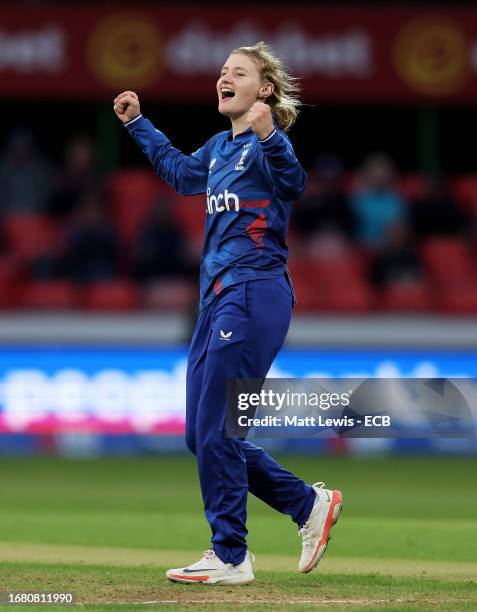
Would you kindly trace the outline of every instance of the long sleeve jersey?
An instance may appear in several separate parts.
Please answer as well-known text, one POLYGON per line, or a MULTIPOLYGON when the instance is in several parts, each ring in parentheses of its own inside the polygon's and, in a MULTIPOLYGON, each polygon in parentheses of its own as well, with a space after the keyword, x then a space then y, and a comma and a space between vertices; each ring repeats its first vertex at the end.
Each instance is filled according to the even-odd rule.
POLYGON ((205 194, 205 236, 200 273, 200 308, 206 307, 225 288, 245 280, 273 278, 288 274, 286 267, 288 252, 286 236, 290 218, 292 202, 301 196, 306 184, 306 174, 296 157, 291 144, 285 133, 276 126, 271 134, 262 141, 250 128, 232 138, 232 130, 218 133, 190 156, 184 154, 172 145, 168 138, 148 120, 141 115, 124 125, 147 156, 157 174, 182 195, 205 194))

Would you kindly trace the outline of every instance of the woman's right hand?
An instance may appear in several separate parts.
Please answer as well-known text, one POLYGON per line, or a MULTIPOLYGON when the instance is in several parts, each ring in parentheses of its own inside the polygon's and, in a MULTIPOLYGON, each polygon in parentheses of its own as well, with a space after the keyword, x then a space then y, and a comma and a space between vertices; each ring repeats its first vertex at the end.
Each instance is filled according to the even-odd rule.
POLYGON ((137 117, 140 113, 140 105, 138 97, 136 93, 131 91, 125 91, 117 96, 114 100, 114 111, 120 120, 124 123, 128 122, 137 117))

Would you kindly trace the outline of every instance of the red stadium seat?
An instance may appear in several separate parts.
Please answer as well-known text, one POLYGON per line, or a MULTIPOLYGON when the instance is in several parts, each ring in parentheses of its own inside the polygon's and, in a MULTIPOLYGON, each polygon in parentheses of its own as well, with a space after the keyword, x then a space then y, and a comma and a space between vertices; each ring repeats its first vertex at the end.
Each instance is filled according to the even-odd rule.
POLYGON ((440 311, 447 314, 460 314, 477 315, 477 284, 476 284, 451 288, 447 288, 439 294, 438 302, 440 311))
POLYGON ((20 272, 16 262, 10 257, 7 256, 0 258, 0 308, 10 308, 16 306, 18 295, 18 281, 20 272))
POLYGON ((477 212, 477 175, 463 175, 465 176, 456 177, 450 182, 452 194, 457 201, 457 203, 476 212, 477 212))
POLYGON ((342 182, 342 186, 346 193, 351 194, 355 192, 359 187, 359 177, 357 173, 348 172, 343 175, 342 182))
POLYGON ((317 310, 340 314, 349 313, 365 313, 372 309, 373 303, 373 294, 368 284, 361 279, 356 279, 348 284, 328 286, 317 290, 318 297, 317 304, 317 310))
POLYGON ((305 262, 299 263, 295 261, 290 267, 293 282, 298 302, 297 311, 306 312, 321 311, 341 313, 366 312, 372 308, 373 300, 373 294, 368 284, 352 265, 350 269, 347 264, 342 266, 342 262, 334 266, 330 264, 330 271, 324 272, 321 264, 317 266, 315 262, 305 262), (334 269, 335 276, 331 274, 334 269))
POLYGON ((386 311, 399 312, 425 312, 429 310, 433 307, 433 303, 432 296, 426 284, 422 282, 402 282, 395 283, 386 288, 380 296, 378 302, 378 307, 386 311))
POLYGON ((307 259, 290 259, 289 266, 298 299, 297 311, 309 312, 316 311, 357 312, 366 312, 372 307, 372 294, 364 277, 363 268, 363 261, 359 253, 354 251, 349 251, 334 257, 313 260, 307 259))
POLYGON ((186 196, 180 196, 175 194, 172 208, 175 220, 189 241, 202 245, 204 238, 205 219, 206 213, 206 195, 186 196))
POLYGON ((410 201, 420 198, 424 192, 425 182, 422 176, 418 174, 408 174, 400 176, 398 183, 398 189, 404 198, 410 201))
POLYGON ((180 312, 186 313, 191 311, 198 299, 198 290, 195 283, 179 278, 173 278, 169 279, 163 279, 154 281, 147 287, 144 300, 146 307, 156 310, 180 312))
POLYGON ((354 251, 344 252, 334 257, 326 258, 308 259, 290 259, 289 268, 293 277, 297 276, 302 277, 309 285, 318 284, 326 286, 342 285, 348 283, 352 284, 355 280, 364 278, 364 272, 363 259, 359 253, 354 251))
POLYGON ((315 284, 310 284, 309 279, 306 274, 302 274, 299 272, 292 274, 292 280, 297 301, 296 310, 298 312, 312 312, 316 310, 317 306, 317 290, 315 284))
POLYGON ((17 215, 9 215, 3 221, 3 226, 7 242, 10 249, 19 260, 27 262, 31 261, 35 258, 46 253, 51 254, 58 253, 62 245, 60 232, 56 224, 49 218, 43 215, 21 214, 17 215))
POLYGON ((32 309, 61 310, 74 309, 78 304, 78 291, 74 285, 67 281, 38 281, 26 284, 23 289, 21 301, 21 306, 32 309))
POLYGON ((355 280, 363 278, 363 269, 361 260, 356 256, 350 255, 338 258, 334 258, 328 261, 311 262, 310 266, 310 270, 315 279, 322 284, 329 286, 340 285, 348 283, 352 284, 355 280))
POLYGON ((427 241, 422 248, 422 257, 427 269, 429 276, 433 282, 440 286, 455 286, 472 284, 477 277, 477 271, 469 250, 465 242, 456 238, 434 238, 427 241))
POLYGON ((288 265, 298 303, 296 307, 297 312, 312 312, 317 309, 318 301, 318 289, 316 281, 313 276, 313 269, 308 260, 291 259, 288 265))
POLYGON ((128 311, 136 309, 140 306, 140 299, 139 292, 135 284, 124 280, 101 282, 94 283, 85 289, 85 293, 82 302, 83 306, 88 310, 111 311, 128 311))
POLYGON ((109 184, 109 192, 112 209, 116 225, 120 238, 127 241, 134 240, 140 228, 150 211, 156 197, 163 195, 171 197, 175 195, 172 189, 160 179, 153 174, 151 170, 125 170, 111 174, 109 184))

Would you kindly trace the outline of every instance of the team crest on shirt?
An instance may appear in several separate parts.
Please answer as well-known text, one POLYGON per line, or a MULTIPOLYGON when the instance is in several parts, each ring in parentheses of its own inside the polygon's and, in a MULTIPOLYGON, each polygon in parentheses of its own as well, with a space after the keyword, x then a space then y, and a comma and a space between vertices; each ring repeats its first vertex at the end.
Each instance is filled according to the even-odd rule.
POLYGON ((237 171, 242 171, 245 169, 244 166, 244 161, 246 157, 249 152, 251 145, 252 147, 252 142, 251 142, 244 144, 240 159, 239 160, 235 167, 236 172, 237 171))

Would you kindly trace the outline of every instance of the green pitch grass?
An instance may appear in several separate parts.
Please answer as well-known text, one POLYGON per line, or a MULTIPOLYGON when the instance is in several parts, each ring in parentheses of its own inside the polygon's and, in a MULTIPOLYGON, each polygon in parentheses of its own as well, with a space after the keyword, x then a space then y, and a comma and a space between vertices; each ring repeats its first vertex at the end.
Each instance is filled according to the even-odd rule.
MULTIPOLYGON (((74 592, 78 603, 87 610, 180 610, 185 609, 240 610, 360 609, 430 610, 477 609, 477 461, 473 459, 437 458, 317 458, 280 457, 282 463, 310 482, 320 480, 343 491, 344 508, 328 550, 319 568, 306 576, 295 572, 301 545, 293 522, 249 496, 249 547, 257 556, 255 584, 239 587, 208 587, 204 585, 176 585, 164 580, 164 569, 196 561, 208 546, 209 531, 203 516, 195 465, 189 457, 114 458, 87 460, 70 460, 50 458, 21 459, 1 458, 0 465, 0 591, 74 592)), ((33 607, 0 606, 0 610, 29 610, 33 607)))

